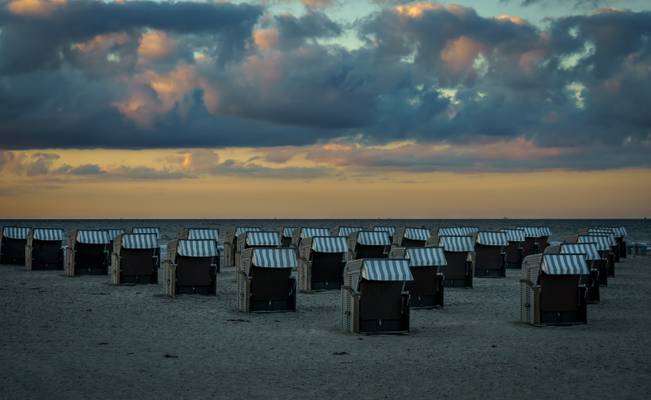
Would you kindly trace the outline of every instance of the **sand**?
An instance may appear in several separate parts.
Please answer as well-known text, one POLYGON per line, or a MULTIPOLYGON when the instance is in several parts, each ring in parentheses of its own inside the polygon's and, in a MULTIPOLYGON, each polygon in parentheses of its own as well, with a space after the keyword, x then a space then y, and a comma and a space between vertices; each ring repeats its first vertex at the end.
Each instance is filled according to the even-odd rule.
POLYGON ((507 279, 476 279, 476 289, 446 289, 444 310, 412 310, 412 334, 400 336, 356 336, 339 332, 339 292, 298 295, 298 313, 248 314, 236 312, 234 273, 228 268, 219 275, 218 297, 182 296, 174 300, 162 296, 161 285, 111 287, 108 277, 64 278, 60 272, 29 272, 14 266, 0 266, 0 399, 53 399, 282 398, 373 399, 406 397, 415 398, 574 398, 649 398, 651 391, 651 257, 627 259, 618 265, 617 275, 602 292, 602 304, 588 306, 589 325, 537 328, 519 323, 519 271, 509 270, 507 279))

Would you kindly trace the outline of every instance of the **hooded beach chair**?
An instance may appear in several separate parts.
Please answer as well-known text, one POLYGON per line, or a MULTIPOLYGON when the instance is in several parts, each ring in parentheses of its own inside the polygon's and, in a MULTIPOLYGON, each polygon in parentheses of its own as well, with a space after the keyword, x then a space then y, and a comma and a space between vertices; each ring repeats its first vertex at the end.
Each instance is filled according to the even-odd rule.
POLYGON ((525 234, 525 241, 522 246, 523 250, 523 258, 534 254, 543 253, 547 245, 547 240, 544 235, 545 231, 539 227, 518 227, 517 229, 524 230, 525 234))
POLYGON ((373 231, 387 232, 390 240, 393 244, 393 240, 396 229, 394 226, 389 226, 383 225, 381 226, 377 226, 373 227, 373 231))
POLYGON ((242 233, 238 239, 238 247, 236 257, 241 263, 237 265, 237 269, 243 267, 241 255, 247 248, 276 248, 281 247, 280 233, 274 231, 251 231, 242 233))
POLYGON ((110 250, 109 246, 111 242, 108 232, 105 230, 75 230, 70 237, 69 245, 66 248, 64 271, 66 276, 89 275, 107 275, 110 262, 110 250))
POLYGON ((242 254, 242 267, 237 273, 241 275, 238 281, 238 303, 240 311, 246 312, 296 311, 296 279, 291 276, 292 270, 298 268, 295 249, 281 248, 248 248, 242 254))
POLYGON ((217 267, 219 256, 219 252, 215 241, 211 239, 205 240, 178 239, 170 242, 168 246, 169 252, 169 258, 165 263, 165 291, 169 296, 174 297, 178 294, 193 294, 216 295, 217 277, 217 267))
MULTIPOLYGON (((600 254, 606 263, 607 272, 606 276, 611 277, 615 277, 615 257, 614 253, 617 249, 617 244, 613 235, 586 234, 588 235, 579 235, 577 239, 577 243, 595 243, 598 249, 600 254)), ((602 276, 602 280, 607 278, 602 276)))
POLYGON ((355 226, 339 226, 331 229, 331 235, 334 236, 340 236, 345 237, 347 238, 351 233, 360 231, 365 230, 363 227, 355 226))
POLYGON ((350 234, 348 238, 348 246, 350 253, 349 259, 376 258, 387 258, 391 245, 391 241, 387 232, 381 231, 358 231, 350 234))
POLYGON ((286 226, 281 229, 281 243, 282 247, 287 247, 285 248, 291 247, 292 243, 292 239, 294 235, 294 232, 300 228, 296 227, 288 227, 286 226))
POLYGON ((63 247, 64 233, 63 229, 43 228, 32 229, 28 237, 25 253, 25 265, 27 270, 63 270, 63 265, 64 253, 63 247))
POLYGON ((601 273, 608 274, 602 258, 595 243, 564 243, 560 245, 560 254, 583 254, 590 273, 582 279, 582 283, 587 287, 586 299, 589 304, 596 304, 600 302, 600 281, 599 277, 601 273))
POLYGON ((625 227, 614 227, 613 230, 615 234, 616 239, 618 243, 619 253, 620 258, 626 258, 627 256, 627 245, 625 239, 627 235, 627 231, 625 227))
POLYGON ((506 260, 505 259, 506 255, 504 250, 508 245, 507 235, 503 232, 495 231, 479 231, 476 236, 475 251, 475 265, 474 269, 475 277, 505 277, 506 260))
POLYGON ((154 284, 158 283, 158 270, 160 266, 160 249, 157 234, 151 233, 149 234, 123 234, 114 239, 114 244, 111 265, 111 283, 118 285, 126 283, 133 284, 154 284))
POLYGON ((522 262, 524 257, 523 254, 523 245, 525 241, 525 231, 521 229, 510 229, 502 229, 500 230, 506 234, 508 244, 505 250, 505 263, 507 268, 521 268, 522 262))
POLYGON ((602 228, 588 228, 586 233, 589 235, 606 236, 611 237, 611 245, 613 254, 614 262, 616 263, 620 262, 620 239, 617 238, 617 234, 615 228, 600 227, 602 228))
POLYGON ((295 230, 294 235, 292 239, 292 246, 296 249, 298 249, 302 240, 306 238, 317 236, 330 236, 330 229, 323 227, 302 227, 295 230))
POLYGON ((438 245, 443 248, 447 263, 445 274, 444 285, 448 287, 473 287, 474 265, 475 250, 472 236, 440 236, 438 245))
POLYGON ((263 230, 259 227, 245 226, 238 226, 240 227, 231 228, 226 231, 224 243, 224 264, 227 266, 234 267, 238 266, 239 257, 236 260, 236 256, 238 247, 238 237, 242 235, 243 233, 251 231, 259 231, 263 230))
POLYGON ((580 284, 581 276, 590 274, 583 254, 536 254, 525 258, 521 272, 521 321, 538 326, 543 325, 587 323, 586 287, 580 284))
POLYGON ((157 239, 160 239, 160 229, 157 227, 135 227, 131 230, 133 234, 155 234, 157 239))
POLYGON ((478 232, 479 228, 475 227, 463 226, 455 226, 453 227, 441 227, 436 230, 438 236, 472 236, 478 232))
POLYGON ((425 247, 426 244, 431 235, 431 231, 427 228, 407 227, 402 227, 397 229, 394 235, 393 240, 393 244, 397 247, 425 247))
POLYGON ((406 288, 410 295, 410 308, 423 308, 442 307, 444 304, 444 275, 443 270, 447 265, 443 247, 428 247, 423 248, 392 248, 390 254, 390 258, 404 258, 408 260, 410 269, 414 280, 406 283, 406 288))
POLYGON ((405 290, 405 283, 413 280, 408 261, 404 259, 363 259, 348 261, 344 270, 344 285, 341 290, 341 313, 342 329, 347 332, 354 333, 408 333, 410 328, 409 297, 409 292, 405 290))
MULTIPOLYGON (((179 239, 200 240, 213 240, 216 244, 219 251, 222 247, 219 242, 219 229, 215 228, 199 227, 201 228, 194 228, 184 228, 179 234, 179 239)), ((216 264, 217 272, 220 272, 220 267, 219 256, 216 264)))
POLYGON ((340 289, 343 282, 343 270, 348 257, 348 242, 346 237, 340 236, 317 236, 303 239, 299 248, 298 273, 299 289, 303 291, 324 290, 340 289))
POLYGON ((2 228, 0 235, 0 264, 16 265, 25 266, 25 260, 27 240, 30 232, 30 228, 22 227, 7 226, 2 228))

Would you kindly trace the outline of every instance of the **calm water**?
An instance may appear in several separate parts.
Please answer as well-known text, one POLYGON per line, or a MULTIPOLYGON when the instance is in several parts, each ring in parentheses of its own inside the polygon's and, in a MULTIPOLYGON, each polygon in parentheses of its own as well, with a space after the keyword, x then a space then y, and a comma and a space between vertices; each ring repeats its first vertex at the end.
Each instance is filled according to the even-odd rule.
POLYGON ((476 226, 484 230, 488 230, 519 226, 545 226, 550 227, 553 233, 552 240, 561 240, 576 233, 580 229, 588 227, 607 226, 625 226, 628 232, 627 242, 651 242, 651 221, 638 219, 582 219, 578 220, 566 219, 455 219, 434 220, 424 219, 400 220, 365 219, 355 220, 257 220, 253 219, 241 220, 209 220, 205 219, 197 220, 94 220, 84 219, 82 220, 0 220, 0 226, 11 225, 35 227, 53 227, 62 228, 69 232, 77 228, 95 229, 122 228, 128 230, 135 226, 154 226, 160 228, 162 240, 170 240, 175 238, 180 228, 187 227, 217 227, 223 233, 228 226, 258 226, 270 229, 276 229, 282 226, 309 226, 330 227, 340 225, 362 226, 385 225, 402 226, 400 225, 434 228, 446 226, 476 226))

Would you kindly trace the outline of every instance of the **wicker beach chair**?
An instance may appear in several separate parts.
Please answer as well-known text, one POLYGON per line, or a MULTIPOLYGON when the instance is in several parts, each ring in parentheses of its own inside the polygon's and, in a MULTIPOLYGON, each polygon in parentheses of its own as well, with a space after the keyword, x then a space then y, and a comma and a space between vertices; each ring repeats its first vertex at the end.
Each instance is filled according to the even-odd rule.
POLYGON ((389 258, 404 258, 408 260, 410 269, 413 277, 413 281, 407 282, 406 287, 410 294, 410 308, 425 308, 442 307, 444 304, 444 282, 445 278, 444 273, 447 263, 443 247, 426 247, 424 248, 392 248, 390 254, 389 258))
POLYGON ((25 265, 27 270, 63 270, 64 248, 63 249, 64 233, 63 229, 47 228, 36 228, 31 230, 30 234, 28 235, 27 242, 25 249, 25 265))
POLYGON ((292 249, 282 248, 248 248, 242 254, 242 267, 237 273, 241 275, 238 281, 238 302, 239 310, 243 312, 269 312, 296 311, 296 281, 292 274, 292 270, 297 268, 296 252, 292 249))
POLYGON ((381 231, 358 231, 350 234, 348 238, 348 246, 350 254, 349 259, 376 258, 387 258, 388 256, 391 245, 391 241, 387 232, 381 231))
POLYGON ((408 261, 404 259, 363 259, 349 261, 344 270, 344 285, 341 289, 341 321, 343 330, 350 333, 408 333, 410 329, 409 294, 405 289, 405 283, 413 280, 408 261))
POLYGON ((509 228, 500 230, 505 233, 507 237, 508 244, 505 249, 505 262, 507 268, 515 268, 520 269, 524 258, 523 251, 523 245, 525 241, 525 231, 521 229, 513 229, 509 228))
POLYGON ((238 237, 242 235, 243 233, 251 231, 259 231, 263 230, 259 227, 245 226, 240 226, 227 229, 225 234, 224 241, 224 266, 235 267, 239 265, 238 263, 239 259, 236 259, 236 255, 238 247, 238 237))
POLYGON ((110 269, 111 283, 117 285, 128 283, 129 284, 158 284, 158 272, 160 265, 160 247, 158 243, 158 238, 155 233, 146 234, 122 234, 113 240, 114 244, 111 259, 111 265, 110 269))
POLYGON ((5 226, 0 233, 0 264, 15 265, 25 266, 25 259, 27 239, 30 232, 30 228, 25 227, 5 226))
POLYGON ((298 278, 299 290, 308 292, 318 290, 326 290, 339 289, 343 283, 343 270, 348 258, 348 245, 347 238, 342 236, 318 236, 307 238, 301 241, 299 249, 298 270, 298 278))
POLYGON ((607 273, 603 277, 600 273, 600 278, 605 285, 607 285, 607 277, 615 277, 615 255, 614 253, 617 249, 617 244, 613 236, 609 235, 588 234, 586 235, 578 235, 576 243, 595 243, 598 249, 600 254, 605 261, 607 273))
POLYGON ((464 287, 473 288, 473 283, 475 253, 474 242, 472 236, 440 236, 438 246, 443 248, 447 263, 444 284, 447 287, 464 287))
POLYGON ((586 287, 586 300, 588 304, 598 304, 600 301, 600 281, 599 277, 601 273, 608 274, 602 258, 598 251, 596 243, 565 243, 560 245, 559 254, 584 254, 590 274, 586 276, 582 277, 581 283, 586 287))
POLYGON ((109 246, 111 242, 108 232, 105 230, 75 230, 70 237, 68 246, 65 249, 65 255, 64 272, 66 276, 89 275, 104 275, 108 274, 108 267, 110 263, 110 250, 109 246))
POLYGON ((476 237, 475 248, 475 266, 474 271, 475 277, 506 277, 506 255, 504 250, 508 245, 507 235, 503 232, 495 231, 479 231, 476 237))
POLYGON ((219 256, 219 252, 215 241, 211 239, 205 240, 178 239, 170 242, 168 246, 169 258, 165 262, 165 293, 173 298, 178 294, 193 294, 216 295, 217 285, 217 268, 219 256))
POLYGON ((400 227, 395 231, 393 239, 393 245, 397 247, 425 247, 426 244, 431 235, 431 231, 427 228, 409 227, 400 227))
POLYGON ((391 243, 393 243, 393 240, 396 229, 394 226, 380 225, 376 225, 378 226, 374 226, 372 230, 375 231, 386 232, 389 236, 391 243))

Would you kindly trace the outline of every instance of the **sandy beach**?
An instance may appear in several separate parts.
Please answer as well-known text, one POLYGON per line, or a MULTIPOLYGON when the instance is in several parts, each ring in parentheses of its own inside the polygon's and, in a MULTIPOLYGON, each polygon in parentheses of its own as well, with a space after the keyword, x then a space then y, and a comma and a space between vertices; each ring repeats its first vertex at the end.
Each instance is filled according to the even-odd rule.
POLYGON ((299 293, 297 313, 243 314, 236 311, 234 273, 227 267, 219 276, 218 297, 182 296, 173 300, 163 296, 161 285, 111 287, 107 276, 66 278, 59 272, 29 272, 17 266, 0 266, 0 398, 5 399, 40 399, 295 398, 361 399, 396 398, 560 398, 648 398, 651 388, 651 312, 651 257, 625 259, 618 265, 617 275, 602 292, 602 304, 589 306, 587 326, 535 328, 518 322, 519 298, 519 270, 507 270, 507 279, 476 279, 475 289, 446 289, 444 309, 411 311, 412 333, 404 336, 357 336, 341 333, 339 326, 339 291, 313 294, 299 293))

